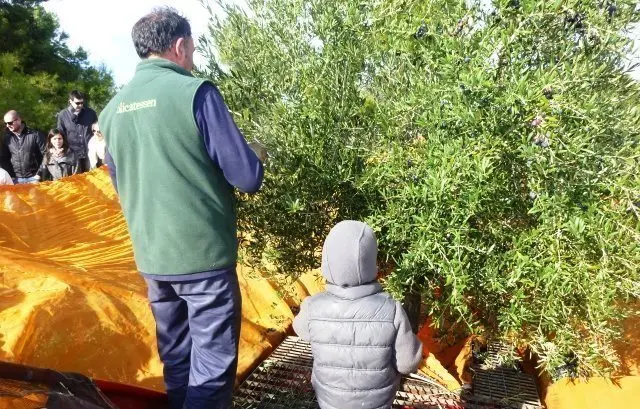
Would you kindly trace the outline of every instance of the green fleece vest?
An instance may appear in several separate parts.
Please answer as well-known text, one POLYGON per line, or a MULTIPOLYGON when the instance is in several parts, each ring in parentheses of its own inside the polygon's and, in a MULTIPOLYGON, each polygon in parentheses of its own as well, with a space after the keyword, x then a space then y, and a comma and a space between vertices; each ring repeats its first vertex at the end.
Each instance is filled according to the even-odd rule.
POLYGON ((116 166, 118 193, 133 245, 135 260, 139 271, 150 274, 168 275, 187 274, 235 266, 237 255, 236 221, 233 191, 220 170, 210 159, 194 118, 194 100, 197 89, 206 81, 194 77, 187 71, 167 60, 154 58, 141 61, 132 80, 111 100, 99 117, 100 126, 105 136, 106 144, 116 166))

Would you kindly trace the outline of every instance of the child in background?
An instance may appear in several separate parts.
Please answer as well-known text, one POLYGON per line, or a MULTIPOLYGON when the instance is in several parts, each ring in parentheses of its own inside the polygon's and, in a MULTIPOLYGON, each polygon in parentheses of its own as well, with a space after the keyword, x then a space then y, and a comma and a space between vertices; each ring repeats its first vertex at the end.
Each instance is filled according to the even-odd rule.
POLYGON ((314 360, 313 364, 312 383, 321 409, 387 409, 391 407, 400 383, 400 374, 407 374, 416 370, 422 358, 422 345, 412 330, 406 314, 400 304, 384 291, 376 279, 377 242, 373 231, 364 223, 356 221, 343 221, 334 226, 325 240, 322 252, 322 273, 326 280, 326 291, 305 299, 292 325, 300 338, 310 341, 314 360))

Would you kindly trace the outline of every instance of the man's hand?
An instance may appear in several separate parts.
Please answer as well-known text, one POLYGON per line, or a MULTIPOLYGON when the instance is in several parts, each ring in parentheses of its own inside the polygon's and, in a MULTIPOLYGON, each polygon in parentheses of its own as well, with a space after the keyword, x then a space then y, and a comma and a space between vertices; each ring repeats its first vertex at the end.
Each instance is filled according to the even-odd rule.
POLYGON ((263 145, 259 142, 255 141, 248 144, 249 146, 254 152, 262 163, 266 161, 268 157, 268 153, 264 145, 263 145))

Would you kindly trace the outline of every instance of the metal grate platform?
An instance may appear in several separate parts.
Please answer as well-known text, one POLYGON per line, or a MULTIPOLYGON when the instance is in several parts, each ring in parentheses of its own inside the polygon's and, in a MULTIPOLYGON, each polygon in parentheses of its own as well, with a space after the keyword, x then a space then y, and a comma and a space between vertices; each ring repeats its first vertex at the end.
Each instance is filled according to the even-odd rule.
MULTIPOLYGON (((319 409, 311 383, 312 359, 310 344, 296 337, 287 337, 268 358, 260 364, 239 387, 234 396, 232 409, 319 409)), ((463 399, 460 395, 446 390, 429 382, 405 377, 397 394, 393 409, 496 409, 513 407, 504 404, 522 402, 507 393, 511 390, 500 389, 498 384, 494 385, 494 378, 498 379, 494 373, 479 376, 485 370, 475 373, 484 394, 477 397, 475 393, 463 399), (511 401, 505 403, 505 397, 513 397, 511 401), (496 402, 496 398, 501 399, 500 403, 496 402)), ((520 409, 542 408, 538 406, 516 406, 520 409)), ((507 379, 505 384, 511 385, 511 379, 507 379)))
POLYGON ((483 361, 473 365, 474 376, 472 385, 473 389, 472 401, 479 403, 494 403, 503 408, 524 409, 541 409, 542 405, 539 398, 536 384, 533 378, 519 370, 517 365, 505 363, 502 357, 509 356, 511 351, 508 346, 498 343, 492 343, 488 345, 483 361))
POLYGON ((280 362, 303 366, 311 368, 313 364, 313 359, 309 343, 297 337, 291 336, 287 336, 284 340, 272 353, 267 360, 274 360, 280 362))

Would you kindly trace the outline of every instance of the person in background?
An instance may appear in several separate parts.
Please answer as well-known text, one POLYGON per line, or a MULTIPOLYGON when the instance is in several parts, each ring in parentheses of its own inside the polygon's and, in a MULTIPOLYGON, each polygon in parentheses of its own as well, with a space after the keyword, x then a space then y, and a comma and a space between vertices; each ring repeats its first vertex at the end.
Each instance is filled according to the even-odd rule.
POLYGON ((92 129, 93 137, 89 140, 88 147, 88 157, 91 169, 94 169, 103 165, 104 161, 105 151, 106 145, 104 137, 100 130, 98 122, 94 122, 92 125, 92 129))
MULTIPOLYGON (((2 167, 2 163, 0 161, 0 185, 12 185, 14 184, 12 179, 9 173, 2 167)), ((3 132, 0 132, 0 159, 4 156, 4 152, 6 148, 4 144, 4 137, 5 137, 3 132)))
POLYGON ((350 408, 373 409, 390 409, 400 384, 401 374, 409 374, 416 370, 422 358, 422 345, 411 329, 411 325, 401 304, 384 291, 377 280, 377 243, 373 230, 363 222, 348 220, 339 223, 331 229, 324 243, 322 254, 321 270, 326 282, 326 291, 304 299, 299 312, 293 322, 293 328, 300 338, 311 343, 313 358, 312 383, 321 409, 341 409, 350 408))
POLYGON ((90 166, 88 158, 88 143, 92 135, 91 127, 97 120, 97 115, 94 110, 86 106, 85 96, 80 91, 72 90, 69 95, 69 106, 61 111, 57 115, 57 129, 61 130, 66 136, 70 147, 74 151, 78 158, 79 164, 79 174, 89 170, 90 166))
POLYGON ((69 147, 67 139, 63 131, 58 129, 51 129, 48 134, 46 149, 40 170, 41 176, 41 180, 55 180, 78 173, 78 159, 73 150, 69 147))
POLYGON ((102 111, 99 120, 107 145, 105 158, 131 237, 136 265, 147 283, 149 300, 156 323, 158 351, 164 366, 164 379, 171 409, 226 409, 230 407, 236 372, 241 318, 241 298, 236 269, 238 247, 234 187, 246 193, 255 193, 261 187, 264 169, 260 159, 249 146, 234 122, 217 88, 209 81, 192 76, 194 45, 189 22, 174 9, 160 8, 141 18, 132 29, 133 44, 141 60, 131 81, 121 89, 102 111))
POLYGON ((38 171, 43 158, 45 147, 44 139, 39 131, 29 128, 23 120, 20 114, 14 110, 10 110, 4 116, 4 120, 6 127, 2 148, 0 148, 0 167, 4 168, 11 176, 15 184, 32 183, 37 183, 39 180, 38 171))
POLYGON ((2 168, 0 166, 0 185, 12 185, 14 184, 12 179, 8 172, 2 168))

